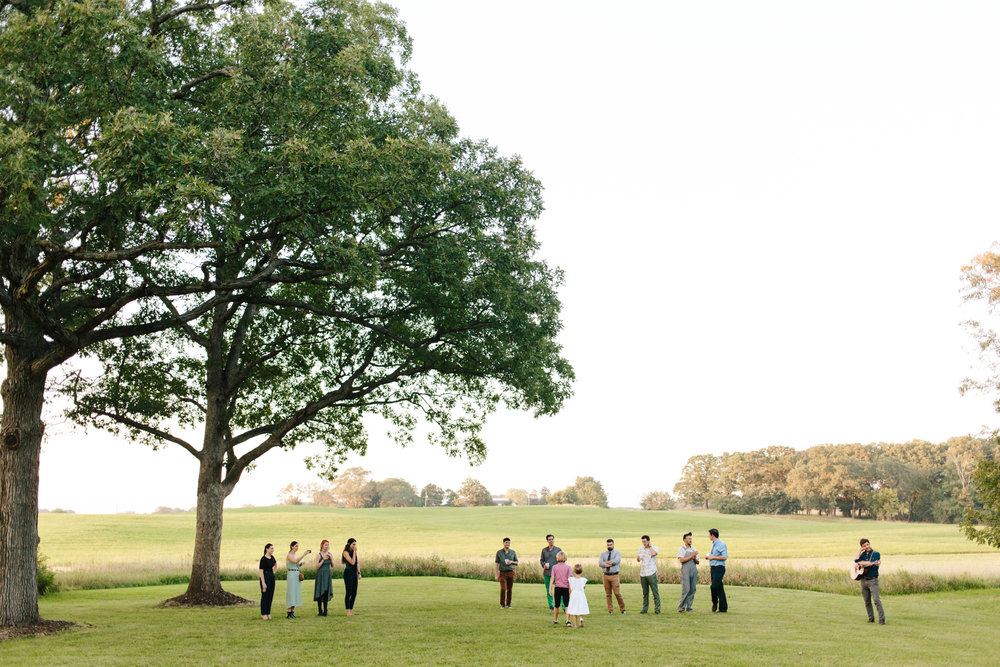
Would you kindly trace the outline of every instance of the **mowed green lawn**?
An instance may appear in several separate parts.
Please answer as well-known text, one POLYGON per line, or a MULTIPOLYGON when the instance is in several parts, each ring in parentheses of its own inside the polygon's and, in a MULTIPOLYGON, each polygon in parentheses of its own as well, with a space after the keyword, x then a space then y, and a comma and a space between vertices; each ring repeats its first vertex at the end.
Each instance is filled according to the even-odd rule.
MULTIPOLYGON (((607 538, 614 538, 625 556, 634 555, 641 534, 649 534, 667 556, 674 552, 684 532, 693 531, 696 547, 708 552, 707 529, 717 527, 728 545, 730 558, 759 560, 828 558, 845 567, 856 551, 859 537, 867 537, 887 558, 887 569, 893 569, 893 557, 939 557, 943 563, 965 554, 980 567, 992 567, 998 552, 966 540, 953 525, 801 517, 737 516, 698 511, 652 512, 572 507, 347 509, 280 506, 264 508, 231 509, 225 512, 222 557, 223 566, 254 566, 265 542, 274 542, 279 558, 292 539, 316 551, 322 538, 330 539, 336 551, 350 537, 357 538, 363 554, 438 555, 446 559, 490 559, 507 535, 523 560, 533 561, 543 546, 545 533, 555 533, 558 544, 575 559, 596 558, 607 538)), ((149 515, 88 515, 40 514, 40 549, 59 570, 189 562, 194 542, 195 519, 194 513, 149 515)))
MULTIPOLYGON (((283 619, 284 583, 278 584, 273 621, 260 621, 256 607, 196 609, 158 608, 157 603, 184 590, 178 586, 66 592, 42 599, 41 611, 45 618, 77 621, 88 625, 52 636, 12 640, 0 644, 0 662, 7 664, 98 664, 102 665, 255 664, 545 664, 854 665, 872 662, 884 665, 943 664, 996 664, 995 650, 990 642, 1000 610, 1000 591, 984 590, 890 597, 885 603, 888 625, 866 624, 861 597, 761 588, 730 588, 730 613, 711 614, 708 587, 699 587, 692 615, 675 613, 680 586, 663 584, 664 614, 639 616, 641 595, 638 585, 622 586, 630 613, 607 615, 601 588, 591 582, 587 592, 592 613, 581 630, 552 625, 540 585, 515 585, 512 610, 499 610, 497 583, 454 579, 397 577, 362 580, 354 618, 343 617, 340 582, 336 582, 330 617, 320 619, 311 605, 300 608, 300 620, 283 619)), ((230 582, 226 588, 252 599, 259 595, 253 581, 230 582)))

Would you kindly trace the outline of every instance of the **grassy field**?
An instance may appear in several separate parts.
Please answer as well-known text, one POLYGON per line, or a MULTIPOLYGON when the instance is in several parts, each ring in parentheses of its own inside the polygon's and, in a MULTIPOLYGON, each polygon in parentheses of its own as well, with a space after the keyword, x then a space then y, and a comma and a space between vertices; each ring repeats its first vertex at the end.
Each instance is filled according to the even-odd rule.
MULTIPOLYGON (((515 585, 512 610, 498 610, 496 583, 454 579, 400 577, 362 580, 354 619, 343 616, 337 599, 330 605, 331 617, 318 619, 312 606, 301 607, 299 621, 282 619, 284 585, 278 582, 274 621, 260 621, 256 607, 213 609, 158 608, 156 603, 183 591, 180 586, 65 592, 42 599, 41 612, 46 618, 78 621, 87 625, 52 636, 11 640, 0 645, 0 662, 7 664, 45 664, 158 665, 328 662, 362 664, 605 664, 852 665, 874 661, 886 665, 941 664, 995 664, 995 654, 980 639, 991 636, 1000 610, 1000 592, 985 590, 892 597, 885 602, 888 625, 867 625, 861 597, 774 589, 736 588, 729 590, 730 613, 710 614, 708 588, 697 590, 694 613, 685 616, 674 612, 680 586, 663 585, 664 614, 638 616, 641 595, 638 585, 623 585, 629 615, 607 615, 600 586, 589 584, 587 593, 592 613, 581 630, 552 625, 540 585, 515 585)), ((259 595, 253 582, 233 582, 228 588, 251 599, 259 595)), ((343 590, 337 581, 335 595, 343 590)))
MULTIPOLYGON (((294 538, 315 551, 321 539, 329 538, 337 550, 349 536, 357 538, 366 564, 407 556, 437 555, 446 562, 461 561, 488 569, 502 537, 509 535, 524 564, 533 566, 548 531, 557 535, 557 543, 576 561, 594 564, 606 538, 613 537, 627 559, 635 554, 641 533, 649 533, 664 552, 666 569, 675 566, 670 558, 687 530, 695 534, 695 547, 708 551, 707 529, 717 526, 729 547, 731 569, 768 567, 795 569, 830 568, 841 574, 855 553, 859 536, 868 537, 884 556, 883 573, 936 573, 944 576, 969 575, 1000 578, 1000 553, 967 541, 954 526, 808 517, 735 516, 706 512, 645 512, 572 507, 347 509, 282 506, 226 510, 221 562, 227 577, 246 576, 253 570, 265 542, 275 542, 280 560, 286 544, 294 538)), ((189 574, 195 526, 194 513, 149 515, 40 515, 41 552, 47 555, 62 585, 69 588, 180 581, 189 574)))

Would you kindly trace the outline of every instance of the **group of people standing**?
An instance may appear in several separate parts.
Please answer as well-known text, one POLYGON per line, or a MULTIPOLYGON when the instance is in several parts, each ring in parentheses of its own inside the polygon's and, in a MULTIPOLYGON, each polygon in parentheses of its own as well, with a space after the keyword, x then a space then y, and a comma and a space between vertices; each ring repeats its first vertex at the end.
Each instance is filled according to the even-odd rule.
MULTIPOLYGON (((573 565, 571 578, 566 553, 556 545, 554 535, 548 534, 539 559, 542 570, 549 609, 554 612, 554 623, 558 623, 559 610, 561 606, 566 614, 566 625, 583 626, 582 616, 589 613, 584 589, 587 579, 582 576, 582 564, 573 565), (569 619, 570 614, 576 617, 572 624, 569 619)), ((655 614, 661 614, 661 601, 658 588, 657 567, 658 548, 652 544, 648 535, 643 535, 635 560, 640 563, 640 580, 643 596, 642 614, 648 613, 650 593, 652 594, 655 614)), ((602 580, 609 614, 613 614, 615 600, 620 614, 626 614, 626 605, 620 589, 621 552, 615 548, 614 539, 607 539, 605 551, 598 556, 598 563, 602 570, 602 580)), ((719 531, 713 528, 707 531, 713 546, 705 559, 709 561, 711 580, 712 612, 727 613, 728 607, 723 581, 728 553, 726 544, 719 537, 719 531)), ((677 555, 681 568, 682 595, 677 612, 692 612, 697 580, 697 566, 700 562, 699 551, 692 546, 692 532, 684 533, 677 555)), ((497 552, 495 560, 495 579, 500 582, 500 605, 502 609, 510 609, 515 570, 519 563, 516 552, 510 548, 510 538, 503 538, 503 548, 497 552)))
MULTIPOLYGON (((587 579, 582 577, 582 566, 577 564, 572 567, 574 578, 570 579, 566 553, 556 545, 554 535, 548 534, 539 558, 549 609, 554 612, 553 622, 558 624, 559 608, 563 608, 566 614, 566 625, 570 626, 569 615, 575 615, 577 628, 583 626, 582 615, 589 614, 584 589, 587 579)), ((723 582, 728 558, 728 549, 716 528, 707 531, 712 545, 708 554, 704 558, 692 544, 692 532, 684 533, 676 557, 681 567, 681 596, 677 609, 679 613, 692 612, 698 576, 697 567, 703 558, 710 563, 712 612, 728 613, 728 602, 723 582)), ((885 617, 880 598, 878 580, 881 557, 866 538, 862 538, 854 561, 861 570, 860 585, 869 623, 874 623, 877 609, 879 624, 885 625, 885 617)), ((650 594, 652 594, 655 615, 661 613, 661 600, 658 588, 657 558, 660 550, 652 544, 648 535, 642 535, 636 558, 640 565, 639 576, 643 599, 641 614, 648 614, 650 594)), ((598 563, 601 568, 608 613, 613 615, 616 600, 620 614, 626 614, 626 605, 620 589, 621 552, 617 550, 613 539, 607 539, 605 551, 598 556, 598 563)), ((505 537, 502 549, 496 553, 495 578, 501 583, 501 608, 508 610, 511 606, 514 571, 519 563, 516 553, 510 546, 510 539, 505 537)))
MULTIPOLYGON (((285 559, 286 569, 286 618, 295 620, 295 608, 302 605, 302 582, 305 578, 302 569, 303 564, 308 564, 306 557, 312 552, 309 548, 300 554, 298 541, 292 541, 285 559)), ((319 616, 328 616, 328 603, 333 594, 332 571, 334 556, 330 549, 330 541, 323 539, 314 563, 316 570, 314 585, 314 600, 317 604, 319 616)), ((345 585, 345 606, 347 615, 352 616, 361 573, 358 560, 357 541, 351 537, 345 545, 340 558, 344 567, 343 578, 345 585)), ((260 610, 262 619, 270 620, 276 577, 277 561, 273 555, 274 545, 268 542, 259 563, 259 580, 261 591, 261 603, 260 610)))

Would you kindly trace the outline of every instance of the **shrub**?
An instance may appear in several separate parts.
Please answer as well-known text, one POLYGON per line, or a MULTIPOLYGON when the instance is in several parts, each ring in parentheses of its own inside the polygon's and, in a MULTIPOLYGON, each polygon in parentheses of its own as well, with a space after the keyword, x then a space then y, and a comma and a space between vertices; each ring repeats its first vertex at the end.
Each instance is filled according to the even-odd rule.
POLYGON ((47 567, 47 557, 39 553, 37 557, 37 588, 39 596, 43 596, 49 593, 58 591, 58 586, 55 580, 55 574, 47 567))

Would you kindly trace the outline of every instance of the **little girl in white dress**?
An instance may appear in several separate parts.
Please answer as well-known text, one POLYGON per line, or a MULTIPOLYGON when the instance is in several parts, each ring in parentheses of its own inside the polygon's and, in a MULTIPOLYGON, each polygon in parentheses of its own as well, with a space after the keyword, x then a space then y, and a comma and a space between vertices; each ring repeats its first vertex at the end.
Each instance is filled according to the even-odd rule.
POLYGON ((587 579, 581 576, 583 570, 582 565, 576 564, 574 567, 574 576, 569 579, 570 598, 569 604, 566 609, 567 614, 574 616, 574 621, 575 627, 583 627, 583 620, 582 616, 589 614, 589 608, 584 589, 587 579))

